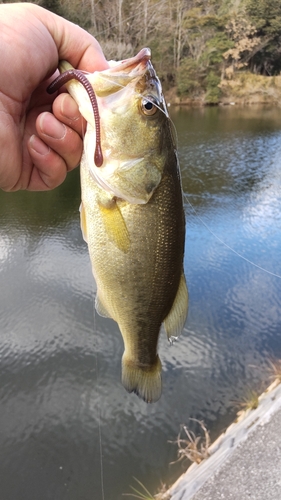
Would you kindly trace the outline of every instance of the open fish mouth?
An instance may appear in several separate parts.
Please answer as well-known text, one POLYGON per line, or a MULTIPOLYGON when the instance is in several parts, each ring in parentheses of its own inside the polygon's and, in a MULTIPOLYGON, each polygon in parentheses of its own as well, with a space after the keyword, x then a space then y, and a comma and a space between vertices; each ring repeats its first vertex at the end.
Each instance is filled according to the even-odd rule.
MULTIPOLYGON (((110 63, 109 61, 110 68, 112 73, 126 70, 126 71, 130 71, 130 69, 134 70, 140 65, 142 72, 145 68, 148 60, 149 62, 151 58, 151 50, 148 48, 142 48, 136 56, 120 61, 116 63, 111 61, 110 63)), ((109 70, 104 70, 105 72, 109 70)))

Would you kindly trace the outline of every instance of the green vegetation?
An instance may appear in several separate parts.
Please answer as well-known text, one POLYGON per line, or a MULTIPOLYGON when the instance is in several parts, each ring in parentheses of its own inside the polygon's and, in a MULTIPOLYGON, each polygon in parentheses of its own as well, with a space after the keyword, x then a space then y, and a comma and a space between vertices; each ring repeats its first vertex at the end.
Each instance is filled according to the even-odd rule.
POLYGON ((132 498, 136 498, 142 500, 169 500, 170 496, 166 491, 166 488, 164 484, 163 486, 159 492, 154 495, 152 495, 146 487, 136 478, 133 479, 138 483, 138 487, 131 486, 133 493, 124 493, 123 496, 128 496, 132 498))
MULTIPOLYGON (((209 104, 216 104, 228 95, 247 101, 247 93, 236 94, 236 88, 231 82, 241 81, 241 73, 245 79, 252 76, 278 77, 281 69, 281 0, 110 0, 38 0, 34 2, 82 26, 94 35, 100 42, 108 58, 120 59, 134 55, 141 47, 150 46, 153 54, 153 62, 162 81, 165 91, 176 87, 179 98, 197 100, 209 104)), ((271 94, 278 100, 280 96, 280 87, 276 95, 272 92, 266 95, 266 100, 270 99, 271 94)), ((261 79, 254 81, 257 88, 261 79)), ((258 99, 263 100, 263 91, 258 99)))
POLYGON ((239 401, 233 401, 233 405, 239 408, 239 411, 237 415, 239 416, 244 413, 244 411, 257 409, 259 404, 259 395, 255 390, 249 389, 248 390, 245 396, 239 401))
POLYGON ((122 495, 124 496, 129 496, 135 498, 147 500, 154 500, 154 498, 150 492, 147 489, 138 479, 134 478, 135 480, 138 484, 140 488, 140 490, 132 486, 131 487, 131 488, 134 493, 126 493, 122 495))
POLYGON ((271 373, 271 374, 270 378, 280 384, 281 382, 281 360, 279 359, 271 359, 273 360, 269 360, 269 369, 271 373))

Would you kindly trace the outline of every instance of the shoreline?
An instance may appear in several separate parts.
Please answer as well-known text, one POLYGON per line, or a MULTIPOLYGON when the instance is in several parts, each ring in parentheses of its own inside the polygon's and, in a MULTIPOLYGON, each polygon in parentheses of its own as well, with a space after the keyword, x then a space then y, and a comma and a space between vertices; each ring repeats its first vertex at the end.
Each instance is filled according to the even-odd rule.
MULTIPOLYGON (((164 497, 170 500, 191 500, 198 492, 198 500, 201 498, 200 493, 201 489, 205 485, 211 484, 209 489, 213 488, 214 478, 216 483, 220 484, 219 474, 227 464, 231 462, 233 455, 238 452, 243 457, 243 449, 248 447, 247 442, 249 438, 253 435, 261 433, 261 429, 265 431, 267 425, 275 414, 281 413, 281 387, 280 380, 276 379, 258 398, 258 407, 255 409, 249 409, 239 412, 237 419, 216 440, 208 449, 210 455, 199 464, 193 463, 178 479, 167 491, 164 497)), ((241 487, 237 478, 237 488, 241 487)), ((207 500, 207 496, 202 496, 202 498, 207 500)), ((224 481, 222 488, 226 488, 224 481)), ((205 495, 209 492, 204 491, 205 495)), ((254 465, 254 459, 252 465, 254 465)))
POLYGON ((265 104, 278 105, 281 101, 281 76, 269 77, 264 77, 259 75, 255 75, 248 72, 238 73, 230 79, 222 79, 218 87, 220 90, 220 95, 216 102, 208 102, 208 92, 202 92, 196 96, 191 94, 190 96, 186 95, 179 96, 177 92, 177 86, 164 91, 166 102, 170 105, 180 105, 193 107, 212 106, 242 105, 243 106, 257 104, 265 104))
POLYGON ((185 98, 181 98, 172 94, 168 91, 169 92, 164 92, 165 100, 168 106, 187 107, 193 108, 214 107, 220 106, 224 107, 233 106, 239 106, 243 107, 252 106, 276 106, 276 105, 280 106, 281 100, 281 94, 279 99, 275 98, 269 99, 261 99, 260 96, 250 96, 242 98, 238 98, 234 96, 225 97, 220 100, 216 103, 209 103, 204 100, 204 98, 199 99, 185 98))

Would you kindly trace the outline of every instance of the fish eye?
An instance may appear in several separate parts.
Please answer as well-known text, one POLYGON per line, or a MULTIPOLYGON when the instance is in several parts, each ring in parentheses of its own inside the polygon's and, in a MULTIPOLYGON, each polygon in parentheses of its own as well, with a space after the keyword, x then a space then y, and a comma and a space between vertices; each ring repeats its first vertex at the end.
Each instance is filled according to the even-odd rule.
POLYGON ((141 109, 144 114, 148 116, 151 116, 155 114, 158 110, 158 105, 159 107, 157 100, 152 96, 148 96, 147 98, 143 98, 141 102, 141 109))

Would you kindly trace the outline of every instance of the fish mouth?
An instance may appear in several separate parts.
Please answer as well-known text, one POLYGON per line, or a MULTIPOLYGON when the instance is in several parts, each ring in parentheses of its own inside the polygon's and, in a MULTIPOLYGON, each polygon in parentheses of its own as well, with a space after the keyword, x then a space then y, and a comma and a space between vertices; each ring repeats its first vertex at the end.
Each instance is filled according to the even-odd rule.
POLYGON ((127 86, 131 82, 142 78, 147 72, 152 77, 157 77, 151 63, 151 50, 148 48, 142 48, 136 56, 119 61, 109 61, 109 68, 102 71, 98 71, 91 74, 87 74, 87 77, 91 84, 95 92, 98 97, 105 97, 113 94, 122 88, 127 86))
POLYGON ((122 61, 109 61, 109 68, 92 74, 89 79, 90 80, 97 95, 104 95, 108 91, 109 93, 114 92, 114 85, 111 78, 116 78, 116 86, 118 81, 124 85, 127 85, 129 81, 143 76, 147 71, 151 71, 152 67, 151 60, 151 51, 148 47, 140 50, 136 56, 125 59, 122 61), (109 84, 109 88, 105 87, 107 79, 109 84), (110 91, 110 82, 112 87, 110 91))
POLYGON ((151 50, 148 48, 142 48, 137 55, 131 58, 126 59, 114 64, 113 62, 109 62, 110 68, 110 72, 113 73, 123 71, 129 72, 134 69, 138 68, 143 71, 146 67, 147 66, 147 62, 151 60, 151 50))

